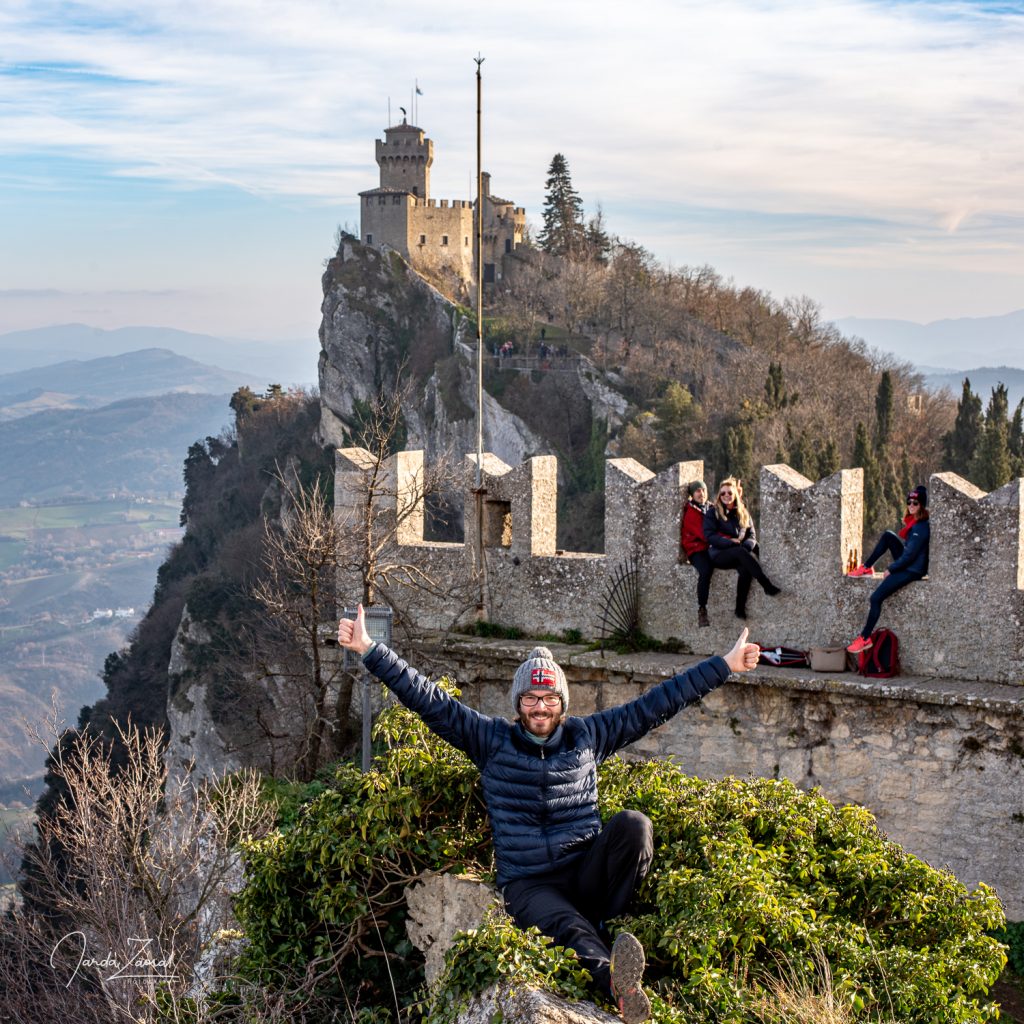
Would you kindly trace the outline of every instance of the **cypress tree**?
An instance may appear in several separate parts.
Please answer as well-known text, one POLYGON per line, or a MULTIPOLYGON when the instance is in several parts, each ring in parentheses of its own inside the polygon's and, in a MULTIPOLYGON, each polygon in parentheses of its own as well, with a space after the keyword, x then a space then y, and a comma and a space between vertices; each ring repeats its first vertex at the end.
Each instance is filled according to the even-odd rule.
POLYGON ((990 492, 1006 484, 1011 479, 1011 455, 1009 446, 1008 397, 1005 385, 1000 383, 993 389, 986 415, 980 442, 976 450, 972 468, 972 480, 982 489, 990 492))
POLYGON ((964 378, 962 394, 957 407, 957 414, 953 430, 944 436, 945 458, 945 468, 966 477, 972 470, 975 454, 981 439, 983 423, 982 401, 971 389, 969 378, 964 378))
POLYGON ((777 412, 789 406, 795 405, 799 395, 787 393, 785 385, 783 369, 781 363, 770 362, 768 373, 765 383, 766 404, 770 412, 777 412))
POLYGON ((854 467, 862 467, 864 478, 864 491, 865 527, 868 532, 876 532, 888 523, 888 504, 883 493, 878 463, 868 430, 862 422, 856 424, 853 458, 854 467))
POLYGON ((727 474, 734 476, 743 481, 745 493, 753 486, 753 456, 754 444, 753 429, 750 424, 742 423, 726 428, 723 447, 727 474))
POLYGON ((543 210, 543 227, 537 242, 543 250, 555 255, 572 257, 580 251, 584 235, 582 202, 573 187, 567 160, 561 153, 556 153, 551 162, 545 186, 545 200, 543 210))
POLYGON ((894 400, 892 377, 890 371, 886 370, 882 372, 876 395, 875 405, 876 413, 875 436, 875 445, 877 449, 889 443, 892 424, 894 400))
POLYGON ((841 467, 841 459, 838 446, 834 438, 829 438, 823 447, 819 448, 817 466, 817 479, 823 479, 837 472, 841 467))
POLYGON ((1024 398, 1017 405, 1009 427, 1008 443, 1011 459, 1011 478, 1024 475, 1024 398))

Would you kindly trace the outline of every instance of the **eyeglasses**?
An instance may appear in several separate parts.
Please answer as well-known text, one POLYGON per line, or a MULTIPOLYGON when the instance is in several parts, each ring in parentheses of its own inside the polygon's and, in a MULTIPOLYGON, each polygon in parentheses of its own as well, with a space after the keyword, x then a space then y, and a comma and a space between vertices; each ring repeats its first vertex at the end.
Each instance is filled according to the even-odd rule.
POLYGON ((521 706, 528 708, 536 707, 538 704, 542 704, 546 707, 551 708, 558 707, 561 703, 561 697, 557 694, 534 694, 528 693, 520 696, 520 702, 521 706))

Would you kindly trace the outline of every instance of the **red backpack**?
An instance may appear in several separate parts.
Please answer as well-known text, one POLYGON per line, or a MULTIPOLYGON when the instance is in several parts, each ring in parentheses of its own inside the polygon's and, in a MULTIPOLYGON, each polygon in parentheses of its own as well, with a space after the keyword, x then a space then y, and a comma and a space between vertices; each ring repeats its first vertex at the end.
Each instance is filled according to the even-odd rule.
POLYGON ((873 678, 890 678, 900 675, 899 644, 897 636, 889 629, 879 629, 871 634, 872 646, 858 655, 858 671, 863 676, 873 678))

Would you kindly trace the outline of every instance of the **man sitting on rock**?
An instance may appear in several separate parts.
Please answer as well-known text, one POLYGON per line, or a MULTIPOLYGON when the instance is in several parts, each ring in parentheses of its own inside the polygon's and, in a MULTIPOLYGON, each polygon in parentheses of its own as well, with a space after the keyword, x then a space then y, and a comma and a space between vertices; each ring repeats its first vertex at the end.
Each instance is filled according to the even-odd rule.
POLYGON ((729 654, 713 657, 665 681, 628 703, 583 717, 566 717, 570 700, 565 676, 547 648, 537 646, 515 672, 510 698, 516 721, 488 717, 460 702, 368 636, 361 604, 356 619, 339 622, 338 644, 359 654, 367 668, 436 734, 467 754, 480 771, 484 797, 492 827, 498 885, 513 921, 523 929, 535 926, 558 944, 574 950, 598 986, 617 1005, 625 1024, 638 1024, 650 1017, 650 1002, 640 983, 646 959, 640 942, 628 932, 620 932, 612 944, 604 922, 623 914, 649 869, 653 854, 652 823, 643 813, 626 810, 615 815, 602 827, 597 805, 597 765, 725 682, 731 672, 747 672, 757 664, 759 647, 748 642, 745 628, 729 654))

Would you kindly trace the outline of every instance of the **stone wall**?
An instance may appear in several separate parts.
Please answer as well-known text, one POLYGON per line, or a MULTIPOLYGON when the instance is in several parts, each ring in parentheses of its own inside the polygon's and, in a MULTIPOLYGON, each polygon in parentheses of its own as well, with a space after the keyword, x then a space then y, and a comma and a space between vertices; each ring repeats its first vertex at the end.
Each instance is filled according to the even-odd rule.
MULTIPOLYGON (((736 678, 654 731, 629 750, 634 755, 673 758, 685 771, 707 778, 758 776, 788 778, 803 788, 817 787, 836 804, 855 803, 869 807, 888 836, 936 867, 949 867, 970 888, 982 881, 996 887, 1011 920, 1024 920, 1024 747, 1024 709, 1018 688, 1004 684, 904 678, 883 683, 845 674, 817 678, 807 670, 763 668, 736 678)), ((509 688, 513 673, 533 642, 462 640, 446 643, 430 638, 417 641, 402 652, 415 666, 436 676, 449 671, 458 680, 465 703, 492 715, 510 717, 509 688)), ((569 678, 571 714, 582 715, 630 700, 695 659, 652 654, 619 656, 554 644, 551 649, 569 678)))
MULTIPOLYGON (((740 625, 733 615, 735 572, 716 572, 712 583, 711 628, 696 628, 695 571, 679 561, 679 523, 687 482, 703 476, 702 461, 678 463, 658 475, 631 459, 612 459, 605 464, 605 553, 597 555, 556 550, 557 466, 554 456, 535 457, 512 468, 488 453, 482 467, 483 491, 475 494, 475 456, 465 462, 465 544, 440 545, 423 542, 420 514, 403 529, 393 559, 431 576, 438 597, 416 595, 406 613, 412 627, 444 628, 477 615, 534 634, 579 629, 585 637, 602 635, 615 575, 634 569, 641 630, 658 639, 677 638, 699 655, 720 651, 732 643, 740 625), (481 607, 453 604, 444 593, 475 579, 481 607), (476 541, 476 501, 483 504, 483 543, 478 552, 476 541)), ((952 473, 941 473, 930 479, 932 536, 930 575, 887 600, 880 622, 900 637, 902 662, 906 673, 955 680, 983 680, 1021 684, 1024 652, 1024 533, 1021 521, 1023 478, 987 495, 952 473)), ((784 464, 762 468, 760 538, 762 564, 784 593, 769 599, 755 586, 748 605, 751 638, 765 645, 784 644, 804 648, 847 643, 862 626, 875 579, 845 577, 845 567, 874 542, 862 537, 863 486, 861 469, 842 470, 815 484, 784 464)), ((339 514, 351 520, 364 486, 359 449, 338 451, 335 495, 339 514)), ((389 470, 396 482, 381 499, 393 511, 413 501, 423 472, 421 452, 396 455, 389 470)), ((342 571, 338 577, 341 594, 358 592, 354 578, 342 571)))

